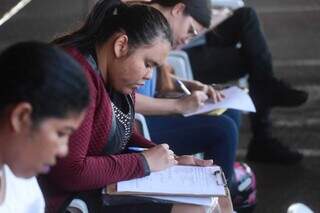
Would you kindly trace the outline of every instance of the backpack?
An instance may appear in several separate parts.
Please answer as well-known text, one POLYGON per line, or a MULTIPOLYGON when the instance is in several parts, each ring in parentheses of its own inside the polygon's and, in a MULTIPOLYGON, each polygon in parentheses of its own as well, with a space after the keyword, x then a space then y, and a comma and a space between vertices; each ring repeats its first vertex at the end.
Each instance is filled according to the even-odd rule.
POLYGON ((234 175, 231 181, 230 187, 231 197, 234 209, 237 213, 252 213, 255 207, 257 202, 256 195, 257 191, 256 186, 256 179, 255 175, 249 166, 245 163, 239 162, 235 162, 234 167, 234 175))

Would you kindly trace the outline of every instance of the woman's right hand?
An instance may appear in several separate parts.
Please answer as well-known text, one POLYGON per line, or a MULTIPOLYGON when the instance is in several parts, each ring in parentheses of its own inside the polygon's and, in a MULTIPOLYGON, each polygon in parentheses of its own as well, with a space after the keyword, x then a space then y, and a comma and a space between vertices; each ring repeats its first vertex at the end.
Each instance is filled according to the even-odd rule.
POLYGON ((203 106, 205 101, 209 98, 208 97, 206 93, 202 91, 193 91, 192 94, 179 99, 177 99, 178 113, 182 114, 189 113, 196 111, 199 107, 203 106))
POLYGON ((177 164, 177 161, 175 160, 175 156, 172 150, 169 149, 169 145, 167 144, 161 144, 147 150, 147 151, 142 152, 148 163, 151 172, 160 171, 170 167, 177 164))

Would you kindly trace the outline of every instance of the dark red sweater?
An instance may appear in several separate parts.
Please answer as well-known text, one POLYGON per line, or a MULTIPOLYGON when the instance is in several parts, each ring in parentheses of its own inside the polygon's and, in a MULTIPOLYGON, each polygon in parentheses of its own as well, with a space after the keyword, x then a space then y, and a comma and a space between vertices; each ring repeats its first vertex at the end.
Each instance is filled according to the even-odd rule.
MULTIPOLYGON (((104 155, 103 150, 107 142, 112 122, 111 103, 109 96, 104 86, 104 83, 101 77, 97 75, 84 56, 78 51, 74 49, 68 49, 67 52, 72 56, 83 66, 88 82, 91 97, 90 104, 87 110, 85 118, 79 129, 71 136, 69 144, 69 153, 67 157, 59 160, 57 164, 48 175, 40 177, 39 181, 46 199, 47 211, 56 212, 56 208, 60 206, 72 193, 102 188, 109 184, 124 180, 136 178, 144 176, 143 160, 141 154, 132 154, 104 155)), ((134 131, 128 144, 133 144, 143 147, 151 147, 155 145, 134 131)))

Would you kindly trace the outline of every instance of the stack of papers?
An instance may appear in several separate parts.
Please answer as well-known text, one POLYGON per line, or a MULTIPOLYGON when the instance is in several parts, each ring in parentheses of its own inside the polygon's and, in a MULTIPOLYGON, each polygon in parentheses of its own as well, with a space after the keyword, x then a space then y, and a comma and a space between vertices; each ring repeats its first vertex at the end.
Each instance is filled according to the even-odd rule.
POLYGON ((189 113, 184 114, 185 117, 199 114, 208 113, 214 110, 223 109, 234 109, 242 111, 251 112, 256 112, 256 110, 252 100, 248 94, 246 92, 239 88, 234 86, 227 89, 220 91, 224 94, 225 98, 219 102, 215 103, 211 101, 207 101, 204 106, 200 107, 197 111, 189 113))
POLYGON ((115 191, 107 187, 107 193, 117 195, 131 195, 148 197, 171 201, 178 203, 186 203, 198 205, 211 206, 217 201, 214 197, 227 195, 226 188, 225 179, 220 167, 216 166, 208 167, 186 166, 175 166, 159 172, 154 172, 145 177, 126 181, 118 182, 115 191))

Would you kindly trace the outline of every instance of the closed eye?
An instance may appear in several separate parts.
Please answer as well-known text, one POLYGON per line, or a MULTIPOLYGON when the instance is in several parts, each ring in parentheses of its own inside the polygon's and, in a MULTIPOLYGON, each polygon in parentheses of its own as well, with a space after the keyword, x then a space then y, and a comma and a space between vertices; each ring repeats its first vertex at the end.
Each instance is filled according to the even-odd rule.
POLYGON ((155 62, 146 62, 145 65, 145 67, 149 69, 150 67, 150 69, 155 68, 160 66, 155 62))

